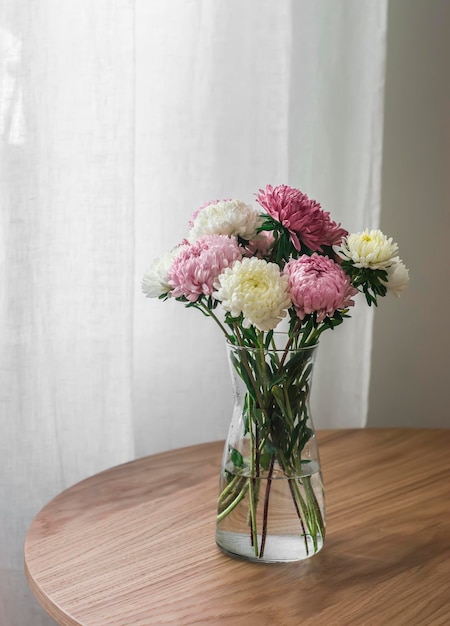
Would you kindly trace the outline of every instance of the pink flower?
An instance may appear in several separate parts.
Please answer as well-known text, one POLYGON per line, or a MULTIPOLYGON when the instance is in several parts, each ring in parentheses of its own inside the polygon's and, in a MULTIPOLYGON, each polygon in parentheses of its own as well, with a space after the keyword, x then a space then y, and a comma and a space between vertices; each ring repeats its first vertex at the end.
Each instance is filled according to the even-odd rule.
POLYGON ((242 259, 242 252, 235 237, 230 237, 223 235, 203 235, 195 243, 185 245, 174 261, 168 272, 168 283, 172 288, 170 295, 175 298, 185 296, 189 301, 194 302, 202 295, 210 296, 214 290, 213 284, 223 269, 232 266, 235 261, 242 259))
POLYGON ((269 255, 272 248, 275 242, 275 238, 272 231, 263 231, 253 239, 249 241, 245 248, 244 252, 244 256, 249 257, 255 256, 259 258, 263 258, 269 255))
POLYGON ((330 219, 329 213, 322 210, 320 205, 299 190, 285 185, 281 185, 274 187, 267 185, 265 190, 259 190, 257 201, 271 217, 278 221, 289 231, 291 240, 295 248, 300 252, 301 242, 313 251, 322 251, 322 245, 330 246, 339 244, 344 236, 348 234, 340 225, 330 219))
POLYGON ((350 279, 338 264, 328 257, 314 253, 311 257, 303 255, 296 260, 292 260, 287 263, 284 270, 289 279, 289 290, 292 302, 300 319, 304 319, 307 314, 317 312, 317 321, 321 322, 327 316, 332 316, 336 310, 343 309, 355 305, 351 298, 359 292, 351 284, 350 279))

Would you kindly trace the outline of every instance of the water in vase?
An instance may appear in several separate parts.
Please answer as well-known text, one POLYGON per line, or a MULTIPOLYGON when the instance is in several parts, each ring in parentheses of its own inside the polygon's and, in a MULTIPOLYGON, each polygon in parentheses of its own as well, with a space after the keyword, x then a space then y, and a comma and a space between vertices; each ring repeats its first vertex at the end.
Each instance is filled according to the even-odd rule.
POLYGON ((319 465, 314 462, 305 463, 305 468, 300 477, 292 478, 276 473, 272 479, 262 478, 254 478, 225 471, 221 477, 220 492, 226 494, 219 506, 216 540, 219 547, 225 552, 230 555, 261 562, 286 562, 306 559, 317 553, 323 546, 324 510, 323 487, 319 465), (251 503, 252 499, 255 504, 252 511, 251 503))

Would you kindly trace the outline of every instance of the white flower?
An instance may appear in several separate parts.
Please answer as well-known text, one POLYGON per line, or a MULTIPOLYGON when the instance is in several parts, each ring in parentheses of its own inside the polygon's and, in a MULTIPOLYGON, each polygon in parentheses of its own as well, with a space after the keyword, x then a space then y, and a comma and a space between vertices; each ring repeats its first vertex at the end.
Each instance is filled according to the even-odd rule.
POLYGON ((237 317, 242 313, 244 317, 243 326, 248 329, 252 324, 260 330, 267 331, 274 329, 285 315, 291 303, 288 291, 288 277, 281 274, 279 266, 273 263, 269 263, 262 259, 253 257, 236 261, 231 268, 226 268, 218 277, 217 291, 213 295, 216 299, 220 300, 225 310, 230 312, 233 317, 237 317))
POLYGON ((389 239, 379 230, 369 230, 367 229, 359 233, 349 234, 339 246, 332 246, 335 253, 343 259, 352 261, 353 266, 357 268, 386 269, 391 265, 398 250, 398 246, 390 237, 389 239))
POLYGON ((189 241, 194 242, 200 237, 206 234, 216 234, 240 237, 249 240, 255 237, 257 229, 261 222, 261 219, 257 210, 250 206, 238 200, 224 200, 211 203, 202 208, 194 215, 190 224, 190 228, 188 237, 189 241))
POLYGON ((178 255, 186 246, 180 245, 156 259, 144 275, 141 286, 142 286, 142 290, 146 297, 152 298, 156 298, 171 291, 172 287, 168 282, 168 274, 173 262, 178 255))
POLYGON ((409 281, 409 272, 402 261, 397 257, 393 259, 393 263, 387 268, 387 280, 386 285, 388 292, 398 297, 404 292, 409 281))

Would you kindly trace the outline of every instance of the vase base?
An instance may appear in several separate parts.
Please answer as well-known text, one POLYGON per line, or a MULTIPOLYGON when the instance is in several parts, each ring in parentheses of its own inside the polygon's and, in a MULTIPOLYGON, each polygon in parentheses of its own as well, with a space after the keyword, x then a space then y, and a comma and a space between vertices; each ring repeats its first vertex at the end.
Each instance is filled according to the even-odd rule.
MULTIPOLYGON (((255 549, 251 546, 248 534, 218 530, 216 534, 216 542, 219 548, 227 555, 236 558, 254 562, 267 563, 284 563, 300 561, 310 558, 319 552, 323 545, 323 539, 319 536, 314 544, 314 542, 311 536, 274 535, 267 535, 263 556, 255 556, 255 549)), ((261 536, 258 534, 258 545, 261 546, 261 536)))

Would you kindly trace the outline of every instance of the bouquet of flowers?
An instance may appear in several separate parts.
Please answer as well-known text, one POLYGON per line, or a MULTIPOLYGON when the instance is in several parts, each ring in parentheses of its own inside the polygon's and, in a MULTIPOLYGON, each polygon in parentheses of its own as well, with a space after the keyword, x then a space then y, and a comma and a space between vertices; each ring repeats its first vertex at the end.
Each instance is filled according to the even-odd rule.
POLYGON ((310 422, 308 402, 312 353, 322 333, 339 325, 347 318, 357 293, 362 292, 369 307, 389 292, 400 296, 409 281, 408 271, 399 257, 397 244, 377 229, 350 234, 313 200, 299 190, 285 185, 267 186, 255 195, 260 210, 238 200, 228 199, 209 202, 195 212, 188 225, 187 237, 164 256, 155 261, 144 277, 141 288, 146 296, 165 300, 171 298, 197 309, 216 323, 226 338, 235 375, 244 386, 240 418, 243 430, 243 442, 228 440, 218 507, 218 524, 229 518, 245 500, 251 550, 255 558, 263 558, 268 528, 268 504, 272 479, 280 475, 299 480, 289 481, 290 496, 298 519, 307 554, 318 550, 318 538, 325 536, 323 513, 304 469, 306 450, 314 435, 310 422), (265 497, 260 499, 262 479, 266 481, 265 497), (282 321, 287 330, 285 334, 277 333, 282 321), (312 538, 311 549, 305 537, 312 538))

